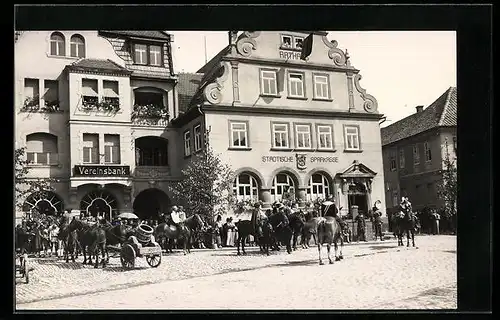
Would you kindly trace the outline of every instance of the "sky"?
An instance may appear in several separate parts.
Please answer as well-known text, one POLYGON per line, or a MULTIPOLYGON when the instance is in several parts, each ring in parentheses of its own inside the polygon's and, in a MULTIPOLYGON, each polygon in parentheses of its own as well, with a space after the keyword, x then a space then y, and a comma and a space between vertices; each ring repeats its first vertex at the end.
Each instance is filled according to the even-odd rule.
MULTIPOLYGON (((383 122, 382 127, 389 125, 415 112, 416 105, 423 105, 425 109, 451 86, 456 86, 456 33, 452 31, 382 31, 342 32, 328 31, 328 40, 337 40, 339 48, 343 50, 347 49, 350 57, 351 65, 358 69, 362 75, 361 86, 377 99, 379 111, 387 116, 387 121, 383 122)), ((205 64, 205 36, 206 38, 206 60, 208 61, 228 44, 228 32, 188 31, 170 31, 174 36, 173 50, 174 62, 174 68, 176 72, 195 72, 205 64)))

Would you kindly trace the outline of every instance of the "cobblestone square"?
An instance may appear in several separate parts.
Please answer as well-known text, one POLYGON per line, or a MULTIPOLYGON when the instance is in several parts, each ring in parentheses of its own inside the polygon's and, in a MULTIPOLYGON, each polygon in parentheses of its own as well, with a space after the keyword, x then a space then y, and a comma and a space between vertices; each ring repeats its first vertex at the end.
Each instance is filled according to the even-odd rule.
MULTIPOLYGON (((118 258, 112 258, 109 266, 104 269, 81 265, 81 261, 66 264, 62 261, 50 260, 34 260, 30 284, 16 284, 16 306, 18 310, 51 309, 285 309, 457 309, 457 271, 456 236, 416 236, 416 248, 398 247, 395 240, 347 244, 344 248, 345 259, 332 265, 318 265, 318 253, 316 248, 300 249, 289 255, 284 251, 274 252, 269 256, 258 255, 255 248, 250 249, 247 256, 237 256, 235 248, 195 251, 185 256, 180 253, 163 256, 161 266, 151 269, 143 259, 137 259, 135 270, 123 271, 118 258)), ((322 251, 326 259, 326 246, 322 251)))

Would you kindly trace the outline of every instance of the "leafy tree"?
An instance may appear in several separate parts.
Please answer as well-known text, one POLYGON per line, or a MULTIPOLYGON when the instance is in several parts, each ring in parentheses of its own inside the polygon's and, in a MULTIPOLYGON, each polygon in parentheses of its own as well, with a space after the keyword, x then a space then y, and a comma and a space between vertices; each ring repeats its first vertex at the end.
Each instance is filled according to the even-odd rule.
POLYGON ((234 179, 233 173, 228 165, 224 164, 218 155, 214 153, 213 149, 207 144, 205 148, 199 153, 193 156, 192 162, 182 171, 183 179, 173 184, 170 188, 176 200, 185 205, 186 213, 191 214, 199 214, 208 218, 211 222, 217 214, 222 214, 230 206, 234 205, 235 199, 232 188, 234 179))
MULTIPOLYGON (((452 159, 448 151, 448 144, 446 141, 445 146, 446 150, 445 155, 443 162, 444 169, 442 171, 443 176, 441 181, 437 187, 437 192, 439 197, 444 200, 445 204, 443 212, 448 220, 454 221, 456 217, 457 211, 457 194, 458 190, 457 177, 457 167, 456 160, 452 159)), ((454 226, 451 227, 454 229, 454 226)))
POLYGON ((16 205, 19 210, 21 210, 24 201, 27 196, 33 193, 41 192, 46 191, 51 191, 54 189, 50 186, 50 182, 54 182, 56 180, 49 178, 41 178, 29 179, 25 176, 29 173, 29 166, 28 168, 29 161, 25 160, 25 147, 15 149, 15 195, 16 205))

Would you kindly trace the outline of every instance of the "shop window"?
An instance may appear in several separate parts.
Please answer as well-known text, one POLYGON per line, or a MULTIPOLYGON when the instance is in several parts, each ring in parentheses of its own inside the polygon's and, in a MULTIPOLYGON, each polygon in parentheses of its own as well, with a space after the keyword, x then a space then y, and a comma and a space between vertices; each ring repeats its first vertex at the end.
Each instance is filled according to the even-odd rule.
POLYGON ((291 176, 285 173, 280 173, 275 176, 272 183, 271 191, 271 195, 272 201, 280 201, 287 197, 290 193, 294 193, 295 189, 295 184, 291 176))
POLYGON ((307 196, 307 200, 312 201, 319 199, 326 199, 330 193, 330 185, 327 178, 321 174, 313 174, 310 178, 308 183, 307 196))
POLYGON ((252 175, 244 173, 237 176, 234 181, 233 186, 233 191, 239 201, 243 200, 247 200, 258 201, 258 193, 259 189, 257 181, 252 175))

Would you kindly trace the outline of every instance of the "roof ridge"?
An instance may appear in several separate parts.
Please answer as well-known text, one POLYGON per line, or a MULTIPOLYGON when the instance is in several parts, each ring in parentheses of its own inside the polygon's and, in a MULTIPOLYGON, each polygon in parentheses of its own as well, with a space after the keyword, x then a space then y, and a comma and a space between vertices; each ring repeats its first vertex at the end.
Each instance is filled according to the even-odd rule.
POLYGON ((440 127, 443 123, 443 121, 449 106, 450 99, 451 99, 452 92, 453 87, 450 86, 447 91, 447 95, 446 100, 444 104, 442 112, 439 119, 438 124, 440 127))
POLYGON ((109 59, 105 59, 121 69, 123 69, 128 70, 128 69, 120 65, 112 60, 108 58, 109 59))

